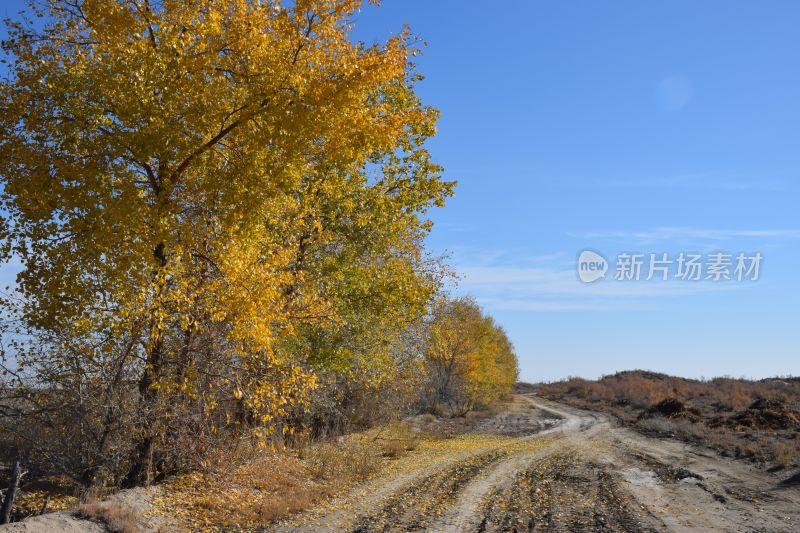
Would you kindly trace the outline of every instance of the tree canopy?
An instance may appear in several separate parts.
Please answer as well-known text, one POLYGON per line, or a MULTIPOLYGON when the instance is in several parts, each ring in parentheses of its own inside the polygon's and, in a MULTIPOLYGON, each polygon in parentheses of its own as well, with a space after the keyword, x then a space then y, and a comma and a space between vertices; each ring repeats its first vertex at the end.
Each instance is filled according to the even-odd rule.
MULTIPOLYGON (((82 482, 89 484, 103 471, 114 483, 143 484, 184 465, 187 446, 201 455, 207 441, 224 428, 250 428, 263 444, 278 430, 294 432, 313 393, 318 405, 365 404, 371 390, 411 398, 424 372, 425 317, 440 292, 446 269, 425 251, 424 239, 432 227, 427 212, 443 205, 454 189, 423 145, 435 132, 439 112, 421 102, 414 86, 421 78, 412 62, 421 42, 406 28, 384 42, 368 45, 351 39, 351 20, 362 3, 356 0, 299 0, 286 7, 276 0, 48 0, 27 19, 7 22, 8 37, 1 46, 11 63, 0 87, 0 199, 5 216, 0 231, 0 260, 22 262, 16 293, 2 301, 35 343, 16 342, 13 391, 23 391, 26 413, 47 416, 60 404, 61 423, 45 422, 50 440, 77 443, 79 453, 61 470, 82 470, 82 482), (335 387, 336 394, 315 392, 319 385, 335 387)), ((498 366, 465 366, 471 384, 494 381, 498 366)), ((508 342, 492 328, 480 342, 501 346, 508 342)))

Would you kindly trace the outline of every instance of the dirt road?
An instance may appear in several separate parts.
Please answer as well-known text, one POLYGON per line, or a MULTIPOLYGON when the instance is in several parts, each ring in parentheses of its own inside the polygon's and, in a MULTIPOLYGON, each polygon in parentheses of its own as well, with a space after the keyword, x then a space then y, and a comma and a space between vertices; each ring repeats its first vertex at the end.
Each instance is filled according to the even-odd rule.
POLYGON ((414 458, 399 462, 395 470, 362 486, 347 495, 273 529, 283 532, 328 531, 372 532, 377 531, 497 532, 502 531, 685 531, 800 532, 800 488, 780 486, 778 477, 759 471, 747 464, 718 457, 713 452, 673 441, 648 438, 617 425, 605 415, 579 410, 530 395, 518 395, 512 407, 479 425, 475 432, 414 454, 414 458))

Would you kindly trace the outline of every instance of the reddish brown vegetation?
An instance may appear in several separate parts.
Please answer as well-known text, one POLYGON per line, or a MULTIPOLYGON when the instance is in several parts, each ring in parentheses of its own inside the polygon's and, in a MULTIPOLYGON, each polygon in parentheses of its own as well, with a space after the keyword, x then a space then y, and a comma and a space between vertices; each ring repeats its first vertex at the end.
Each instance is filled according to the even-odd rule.
POLYGON ((710 446, 725 455, 748 458, 761 462, 770 462, 782 467, 800 464, 800 378, 775 378, 757 381, 728 378, 715 378, 711 380, 695 380, 642 371, 627 371, 604 377, 596 382, 574 377, 561 382, 539 386, 538 392, 543 396, 580 406, 611 412, 623 422, 641 431, 688 440, 710 446))

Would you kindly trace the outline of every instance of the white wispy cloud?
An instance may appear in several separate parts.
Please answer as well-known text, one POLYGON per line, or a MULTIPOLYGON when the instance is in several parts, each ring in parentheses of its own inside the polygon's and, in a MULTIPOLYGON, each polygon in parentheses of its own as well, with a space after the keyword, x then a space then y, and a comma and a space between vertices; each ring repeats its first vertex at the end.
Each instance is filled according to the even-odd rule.
POLYGON ((672 241, 678 243, 712 241, 719 242, 737 239, 759 239, 763 240, 784 239, 800 239, 800 229, 789 228, 785 229, 719 229, 691 227, 666 226, 647 230, 603 230, 580 233, 569 233, 570 236, 587 239, 598 239, 611 240, 636 244, 647 244, 665 241, 672 241))
POLYGON ((642 178, 601 180, 597 183, 606 186, 624 188, 684 189, 700 190, 733 191, 751 191, 755 190, 768 191, 783 191, 796 189, 794 184, 786 180, 774 179, 769 179, 727 172, 713 171, 704 172, 642 178))
POLYGON ((529 311, 603 311, 652 308, 665 298, 685 297, 705 293, 734 290, 746 285, 738 283, 715 283, 708 281, 686 282, 677 280, 659 281, 615 281, 613 270, 608 272, 605 279, 591 284, 582 283, 578 278, 573 261, 566 265, 560 259, 566 254, 553 254, 554 260, 542 261, 542 265, 526 266, 503 264, 463 264, 455 266, 461 276, 460 289, 475 295, 482 304, 498 309, 529 311))
POLYGON ((546 311, 600 311, 623 310, 643 310, 653 307, 641 302, 590 300, 568 301, 557 301, 537 300, 522 298, 480 298, 480 302, 484 305, 496 309, 518 311, 531 311, 535 312, 546 311))

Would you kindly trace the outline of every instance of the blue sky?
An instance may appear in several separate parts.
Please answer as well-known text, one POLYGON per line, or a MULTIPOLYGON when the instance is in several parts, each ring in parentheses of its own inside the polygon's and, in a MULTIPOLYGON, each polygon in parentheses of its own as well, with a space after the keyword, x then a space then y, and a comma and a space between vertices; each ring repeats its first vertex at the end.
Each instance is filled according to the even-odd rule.
MULTIPOLYGON (((418 87, 424 101, 442 110, 439 133, 428 146, 448 177, 460 181, 455 199, 434 214, 436 225, 428 244, 435 253, 446 253, 462 278, 458 291, 472 293, 507 330, 518 351, 523 380, 540 381, 575 375, 593 377, 623 369, 642 368, 693 377, 724 375, 756 377, 800 373, 800 335, 795 304, 800 301, 800 281, 795 273, 800 265, 800 113, 799 4, 795 2, 647 2, 513 1, 503 2, 385 0, 380 8, 368 6, 355 18, 354 37, 370 42, 384 39, 406 24, 429 43, 417 65, 426 78, 418 87), (608 279, 587 286, 578 280, 575 264, 579 252, 589 247, 611 260, 620 252, 761 252, 764 258, 757 282, 618 282, 608 279)), ((0 15, 14 15, 20 2, 6 1, 0 15)), ((13 275, 14 266, 2 266, 0 281, 13 275)))
POLYGON ((418 86, 424 100, 443 111, 438 134, 429 149, 459 185, 455 199, 435 216, 436 226, 429 242, 434 251, 451 253, 451 263, 462 275, 460 290, 473 293, 507 330, 518 351, 523 379, 535 381, 578 375, 593 377, 623 369, 644 368, 692 377, 727 375, 756 377, 800 373, 800 329, 796 324, 800 285, 796 272, 800 262, 800 63, 797 30, 800 8, 797 2, 635 2, 521 1, 501 3, 439 1, 385 0, 381 8, 367 8, 356 18, 355 36, 368 41, 383 39, 406 23, 429 43, 418 63, 427 79, 418 86), (575 263, 580 250, 595 249, 611 260, 621 251, 676 254, 681 251, 762 252, 761 278, 755 282, 601 282, 586 286, 577 279, 575 263))

